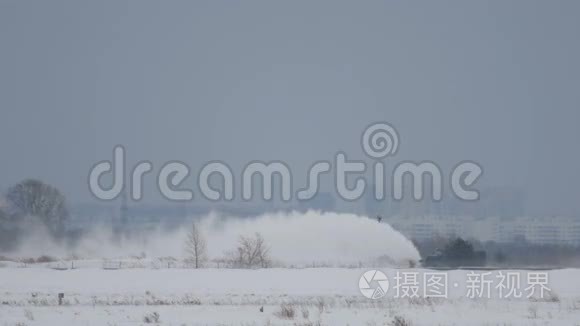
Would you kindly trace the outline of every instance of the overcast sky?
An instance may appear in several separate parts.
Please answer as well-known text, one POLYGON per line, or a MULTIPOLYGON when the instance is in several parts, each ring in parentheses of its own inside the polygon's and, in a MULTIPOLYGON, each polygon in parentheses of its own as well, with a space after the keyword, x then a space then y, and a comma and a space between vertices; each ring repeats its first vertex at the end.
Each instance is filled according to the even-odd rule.
MULTIPOLYGON (((205 161, 223 159, 235 168, 253 160, 284 160, 302 181, 305 169, 317 160, 330 159, 340 149, 354 159, 365 158, 359 144, 361 131, 373 121, 387 121, 397 128, 401 139, 399 154, 388 161, 431 160, 442 164, 444 171, 461 160, 477 160, 484 168, 483 185, 520 187, 526 194, 529 213, 580 214, 580 142, 580 1, 572 1, 285 1, 98 1, 0 1, 0 187, 4 189, 24 178, 37 177, 58 187, 74 202, 91 201, 86 181, 90 167, 99 160, 110 159, 114 144, 126 146, 129 161, 151 160, 156 166, 170 160, 181 160, 198 169, 205 161)), ((161 199, 151 194, 145 200, 155 202, 161 199)))

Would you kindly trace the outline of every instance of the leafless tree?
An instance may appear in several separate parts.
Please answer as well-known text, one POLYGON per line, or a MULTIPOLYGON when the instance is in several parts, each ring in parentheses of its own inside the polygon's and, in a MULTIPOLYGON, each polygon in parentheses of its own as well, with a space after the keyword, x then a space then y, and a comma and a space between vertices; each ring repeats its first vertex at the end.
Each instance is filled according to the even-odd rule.
POLYGON ((269 246, 266 245, 263 238, 258 232, 256 235, 256 239, 257 255, 257 261, 261 267, 262 268, 266 268, 270 267, 271 261, 269 255, 270 250, 269 246))
POLYGON ((244 236, 240 236, 238 243, 238 246, 231 256, 233 261, 233 265, 237 267, 248 268, 266 268, 270 266, 271 262, 269 255, 270 249, 266 244, 263 236, 259 233, 255 233, 254 237, 244 236))
POLYGON ((69 217, 69 213, 66 202, 65 196, 56 188, 37 180, 29 179, 12 186, 8 191, 6 197, 8 204, 17 216, 34 216, 40 218, 55 235, 61 235, 64 229, 64 221, 69 217))
POLYGON ((186 245, 186 251, 189 257, 188 258, 193 262, 196 269, 202 267, 207 260, 207 248, 206 241, 199 229, 198 225, 194 222, 187 236, 186 245))

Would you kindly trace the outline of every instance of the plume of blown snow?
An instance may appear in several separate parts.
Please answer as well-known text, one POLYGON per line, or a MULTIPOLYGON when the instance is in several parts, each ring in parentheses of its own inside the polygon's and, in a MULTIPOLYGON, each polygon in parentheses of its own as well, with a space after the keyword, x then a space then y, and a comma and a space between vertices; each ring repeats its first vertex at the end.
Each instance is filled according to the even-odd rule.
MULTIPOLYGON (((225 253, 235 249, 241 236, 251 236, 260 232, 269 247, 272 259, 284 265, 309 266, 316 265, 341 266, 376 265, 407 266, 411 260, 417 262, 420 258, 418 251, 410 241, 386 223, 379 223, 375 220, 351 214, 335 213, 322 213, 315 210, 304 213, 297 212, 266 214, 251 218, 243 218, 228 216, 221 216, 215 212, 195 221, 207 243, 208 257, 213 258, 223 258, 225 253)), ((189 224, 173 231, 158 230, 144 234, 135 234, 126 239, 114 241, 111 232, 105 228, 94 229, 71 249, 51 242, 47 237, 40 237, 36 234, 33 241, 26 241, 14 254, 23 257, 46 255, 61 257, 72 255, 88 258, 115 258, 135 256, 186 258, 185 241, 191 225, 189 224)))
POLYGON ((270 247, 272 257, 281 261, 286 264, 303 265, 307 266, 312 264, 345 265, 384 263, 395 265, 404 265, 411 261, 418 261, 420 256, 417 250, 411 242, 400 233, 385 223, 379 223, 375 220, 351 214, 333 213, 322 213, 315 211, 304 213, 293 212, 289 213, 266 214, 252 219, 229 219, 221 220, 214 218, 206 219, 202 225, 207 234, 209 255, 215 256, 219 255, 225 250, 234 248, 240 235, 250 236, 257 232, 261 234, 270 247))

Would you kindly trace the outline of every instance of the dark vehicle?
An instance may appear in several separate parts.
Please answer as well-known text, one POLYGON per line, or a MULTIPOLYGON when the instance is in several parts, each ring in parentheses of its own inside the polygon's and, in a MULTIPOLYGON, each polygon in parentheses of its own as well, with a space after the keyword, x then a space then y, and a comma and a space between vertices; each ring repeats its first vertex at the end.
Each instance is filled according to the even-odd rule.
POLYGON ((474 250, 472 244, 460 238, 459 238, 449 243, 443 250, 438 249, 433 254, 428 256, 424 259, 421 262, 424 267, 447 267, 451 268, 462 267, 478 267, 485 266, 487 257, 486 252, 474 250))

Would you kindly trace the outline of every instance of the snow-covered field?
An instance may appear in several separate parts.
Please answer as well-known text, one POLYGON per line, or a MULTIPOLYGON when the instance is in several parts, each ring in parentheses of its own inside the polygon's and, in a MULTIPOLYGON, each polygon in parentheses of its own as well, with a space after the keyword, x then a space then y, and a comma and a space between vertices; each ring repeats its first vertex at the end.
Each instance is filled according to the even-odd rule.
MULTIPOLYGON (((222 269, 133 268, 113 270, 91 267, 68 270, 56 270, 40 266, 23 268, 6 264, 0 271, 0 325, 137 325, 157 322, 172 325, 396 325, 396 319, 407 321, 415 325, 580 325, 580 270, 571 269, 548 271, 550 292, 542 299, 521 297, 517 299, 483 298, 467 298, 467 280, 471 271, 448 271, 448 298, 424 298, 420 289, 418 298, 402 298, 396 295, 394 286, 397 272, 417 273, 419 282, 428 270, 416 269, 403 270, 381 269, 389 278, 391 286, 385 297, 375 300, 364 298, 359 289, 359 279, 368 269, 323 268, 246 270, 222 269), (61 306, 58 301, 58 293, 65 294, 61 306)), ((522 290, 525 286, 527 271, 519 271, 522 277, 522 290)), ((498 290, 495 281, 491 288, 492 296, 496 296, 498 290)), ((493 271, 488 277, 495 280, 499 271, 493 271)))
MULTIPOLYGON (((547 285, 550 290, 541 298, 536 294, 529 299, 525 292, 531 271, 437 271, 421 269, 395 269, 401 267, 416 266, 420 254, 410 241, 385 223, 351 214, 308 212, 304 214, 294 212, 287 214, 271 214, 251 219, 236 219, 210 216, 197 224, 207 241, 209 260, 203 269, 192 269, 183 254, 188 228, 132 236, 121 241, 109 241, 111 236, 96 229, 72 249, 36 235, 0 261, 0 325, 135 325, 148 324, 187 325, 516 325, 580 325, 580 270, 569 269, 549 271, 547 285), (222 257, 237 246, 241 235, 253 235, 256 231, 263 236, 270 250, 275 268, 259 269, 224 269, 222 257), (384 297, 369 300, 361 291, 360 279, 370 268, 353 268, 360 266, 389 266, 376 269, 385 273, 389 284, 384 297), (446 273, 445 296, 426 296, 428 273, 446 273), (503 274, 512 283, 502 290, 507 294, 515 283, 521 297, 499 298, 499 277, 503 274), (482 286, 490 286, 490 299, 483 291, 474 297, 473 279, 479 275, 482 286)), ((379 293, 373 290, 385 282, 373 278, 368 284, 372 295, 379 293)))

